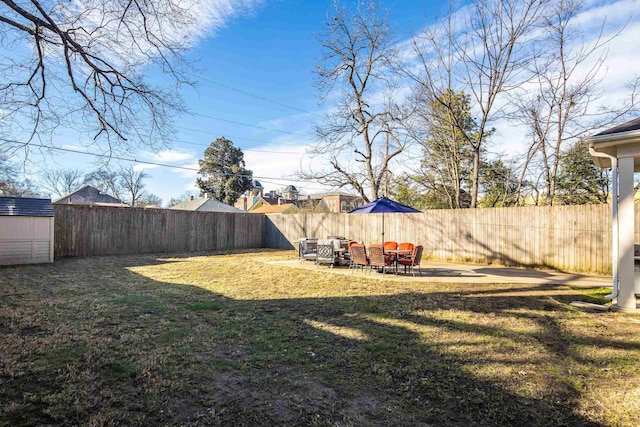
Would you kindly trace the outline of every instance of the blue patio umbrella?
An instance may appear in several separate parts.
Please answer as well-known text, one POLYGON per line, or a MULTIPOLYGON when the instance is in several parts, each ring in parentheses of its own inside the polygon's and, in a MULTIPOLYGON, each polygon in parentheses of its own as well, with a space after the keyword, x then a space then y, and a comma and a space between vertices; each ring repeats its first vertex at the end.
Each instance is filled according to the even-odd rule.
POLYGON ((382 213, 382 243, 384 247, 384 213, 419 213, 420 211, 414 208, 392 200, 386 197, 381 197, 373 201, 359 207, 350 212, 350 214, 367 213, 382 213))

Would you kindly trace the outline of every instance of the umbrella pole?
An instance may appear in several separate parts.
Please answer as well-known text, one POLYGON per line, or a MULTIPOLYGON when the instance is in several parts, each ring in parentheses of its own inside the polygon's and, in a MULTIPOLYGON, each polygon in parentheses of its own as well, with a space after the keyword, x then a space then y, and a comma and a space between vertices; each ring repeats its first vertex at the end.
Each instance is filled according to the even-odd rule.
POLYGON ((384 247, 385 241, 384 234, 384 211, 382 214, 382 239, 383 253, 384 255, 384 247))

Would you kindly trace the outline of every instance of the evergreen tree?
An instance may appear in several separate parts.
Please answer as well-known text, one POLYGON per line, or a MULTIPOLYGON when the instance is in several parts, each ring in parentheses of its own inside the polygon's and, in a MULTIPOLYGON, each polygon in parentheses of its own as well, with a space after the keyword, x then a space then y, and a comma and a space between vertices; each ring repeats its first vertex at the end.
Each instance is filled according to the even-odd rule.
POLYGON ((227 204, 232 205, 236 202, 240 195, 251 188, 253 174, 251 170, 245 169, 244 155, 241 149, 235 147, 231 141, 221 136, 213 142, 204 150, 204 159, 199 160, 200 170, 196 183, 200 190, 214 198, 227 204))
MULTIPOLYGON (((423 143, 424 153, 420 172, 427 190, 432 193, 434 197, 438 194, 447 202, 450 208, 462 208, 471 206, 470 194, 472 185, 471 179, 474 159, 474 151, 470 138, 477 138, 478 126, 471 114, 470 96, 463 93, 456 93, 449 88, 435 99, 423 99, 422 119, 426 128, 426 136, 423 143)), ((489 136, 490 132, 485 132, 485 137, 489 136)))
POLYGON ((560 172, 558 176, 557 187, 557 197, 562 204, 572 204, 605 203, 609 193, 609 184, 608 170, 598 168, 594 163, 589 152, 587 143, 582 140, 568 149, 564 152, 560 162, 560 172))

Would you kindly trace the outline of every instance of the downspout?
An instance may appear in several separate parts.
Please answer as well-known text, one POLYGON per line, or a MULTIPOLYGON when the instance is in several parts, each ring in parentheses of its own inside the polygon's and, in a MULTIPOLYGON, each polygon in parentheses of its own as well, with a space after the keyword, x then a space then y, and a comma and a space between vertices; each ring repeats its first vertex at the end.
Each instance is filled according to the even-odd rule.
POLYGON ((619 275, 618 271, 619 261, 619 238, 618 215, 618 174, 617 157, 601 152, 597 152, 591 147, 589 147, 590 155, 594 157, 607 158, 611 159, 612 179, 612 247, 612 266, 613 270, 612 285, 612 293, 604 297, 610 301, 618 297, 618 287, 619 275))

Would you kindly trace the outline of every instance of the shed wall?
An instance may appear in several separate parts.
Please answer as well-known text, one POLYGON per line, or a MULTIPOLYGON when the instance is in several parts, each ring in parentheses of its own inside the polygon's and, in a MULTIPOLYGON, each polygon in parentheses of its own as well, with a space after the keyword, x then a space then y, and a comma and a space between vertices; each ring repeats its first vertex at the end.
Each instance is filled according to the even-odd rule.
POLYGON ((46 217, 7 216, 0 216, 0 265, 6 265, 40 263, 44 263, 53 262, 54 228, 54 217, 46 217))

